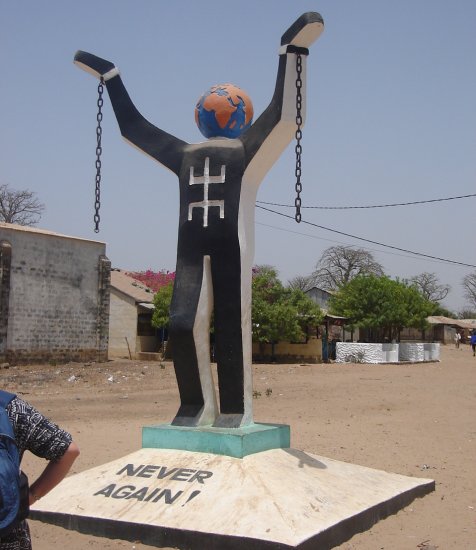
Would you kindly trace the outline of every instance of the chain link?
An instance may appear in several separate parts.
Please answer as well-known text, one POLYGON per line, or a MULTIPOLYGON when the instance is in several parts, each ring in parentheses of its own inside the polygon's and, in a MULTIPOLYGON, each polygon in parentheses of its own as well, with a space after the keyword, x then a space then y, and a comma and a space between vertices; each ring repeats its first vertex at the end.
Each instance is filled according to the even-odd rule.
POLYGON ((101 124, 103 117, 102 111, 103 103, 104 80, 101 77, 98 87, 98 93, 97 108, 98 106, 97 116, 96 139, 97 139, 96 152, 96 159, 95 164, 96 168, 95 185, 95 205, 94 203, 95 210, 94 219, 95 227, 94 229, 95 233, 99 233, 99 227, 100 217, 99 213, 101 204, 100 201, 101 168, 102 140, 102 128, 101 124))
POLYGON ((297 223, 301 223, 301 199, 300 195, 302 191, 301 174, 301 162, 302 148, 301 144, 302 134, 302 126, 303 122, 302 115, 302 93, 301 95, 302 83, 301 75, 302 73, 302 58, 301 54, 297 54, 296 59, 296 70, 297 74, 296 83, 296 124, 297 128, 295 134, 296 143, 295 148, 296 161, 295 174, 296 180, 295 189, 296 193, 295 204, 295 219, 297 223))

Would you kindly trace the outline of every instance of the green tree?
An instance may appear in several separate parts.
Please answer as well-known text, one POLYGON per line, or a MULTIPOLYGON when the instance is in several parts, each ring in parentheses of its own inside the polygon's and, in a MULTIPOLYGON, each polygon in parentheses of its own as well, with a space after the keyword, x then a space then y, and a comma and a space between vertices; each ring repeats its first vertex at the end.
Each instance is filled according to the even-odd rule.
POLYGON ((319 307, 300 289, 285 288, 279 279, 276 270, 267 266, 262 267, 258 266, 253 269, 252 292, 252 308, 253 340, 260 343, 269 343, 274 344, 280 341, 294 341, 302 339, 309 325, 318 325, 322 320, 323 314, 319 307))
POLYGON ((153 303, 155 307, 151 322, 152 326, 159 328, 166 328, 169 324, 169 313, 173 290, 174 282, 170 281, 159 289, 155 295, 153 303))
POLYGON ((437 316, 442 316, 450 318, 457 319, 458 317, 457 313, 454 312, 448 309, 436 302, 434 302, 434 309, 430 315, 437 316))
MULTIPOLYGON (((321 309, 299 289, 284 288, 277 275, 277 271, 272 266, 258 266, 253 269, 252 296, 252 308, 253 340, 262 343, 275 343, 280 340, 287 341, 294 341, 302 338, 307 326, 319 324, 323 316, 321 309)), ((154 311, 151 324, 156 328, 169 327, 169 312, 173 289, 173 281, 160 288, 154 297, 154 311)))
POLYGON ((333 314, 348 317, 359 327, 375 329, 380 332, 379 338, 387 337, 391 340, 399 340, 399 332, 405 327, 410 327, 422 329, 426 328, 426 319, 434 310, 434 303, 423 297, 414 286, 409 286, 403 282, 397 280, 393 280, 386 276, 379 277, 372 275, 358 276, 342 287, 330 300, 330 309, 333 314))

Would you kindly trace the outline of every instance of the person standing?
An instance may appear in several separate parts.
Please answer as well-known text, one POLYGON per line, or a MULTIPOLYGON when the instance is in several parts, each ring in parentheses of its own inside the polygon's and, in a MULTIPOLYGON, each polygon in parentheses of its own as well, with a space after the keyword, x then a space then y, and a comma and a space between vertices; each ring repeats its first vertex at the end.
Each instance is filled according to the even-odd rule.
POLYGON ((474 357, 476 354, 476 330, 473 330, 473 331, 470 338, 470 343, 472 348, 473 354, 474 357))
MULTIPOLYGON (((44 496, 62 481, 79 455, 79 448, 73 441, 71 435, 46 418, 30 404, 16 396, 0 390, 0 399, 13 428, 13 432, 21 461, 24 451, 28 450, 37 456, 46 459, 48 463, 40 475, 29 487, 29 506, 44 496)), ((25 519, 12 526, 8 533, 0 536, 0 550, 32 550, 31 539, 28 523, 25 519)))
POLYGON ((461 336, 460 332, 456 331, 455 334, 454 341, 455 339, 455 347, 458 349, 460 346, 461 336))

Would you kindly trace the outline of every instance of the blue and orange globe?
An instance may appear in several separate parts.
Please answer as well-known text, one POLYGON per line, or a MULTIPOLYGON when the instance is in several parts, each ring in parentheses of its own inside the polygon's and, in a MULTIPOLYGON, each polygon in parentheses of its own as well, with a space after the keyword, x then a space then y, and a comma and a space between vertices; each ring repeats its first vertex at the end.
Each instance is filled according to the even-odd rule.
POLYGON ((251 125, 253 116, 253 105, 248 95, 245 91, 234 85, 228 84, 215 85, 205 92, 199 99, 195 108, 195 120, 201 133, 207 138, 220 137, 235 138, 242 134, 251 125))

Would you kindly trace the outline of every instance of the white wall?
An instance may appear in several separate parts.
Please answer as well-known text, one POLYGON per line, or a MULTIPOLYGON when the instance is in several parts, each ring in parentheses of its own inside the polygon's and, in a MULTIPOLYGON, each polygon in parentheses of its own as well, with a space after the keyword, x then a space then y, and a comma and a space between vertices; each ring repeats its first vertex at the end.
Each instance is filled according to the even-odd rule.
POLYGON ((129 358, 129 347, 132 357, 135 357, 137 334, 137 307, 134 299, 111 287, 110 306, 109 335, 109 357, 124 357, 129 358))
POLYGON ((336 345, 336 362, 341 363, 351 362, 354 363, 392 363, 400 361, 412 362, 433 361, 439 361, 440 357, 440 345, 437 343, 402 343, 398 344, 378 343, 350 343, 338 342, 336 345))

